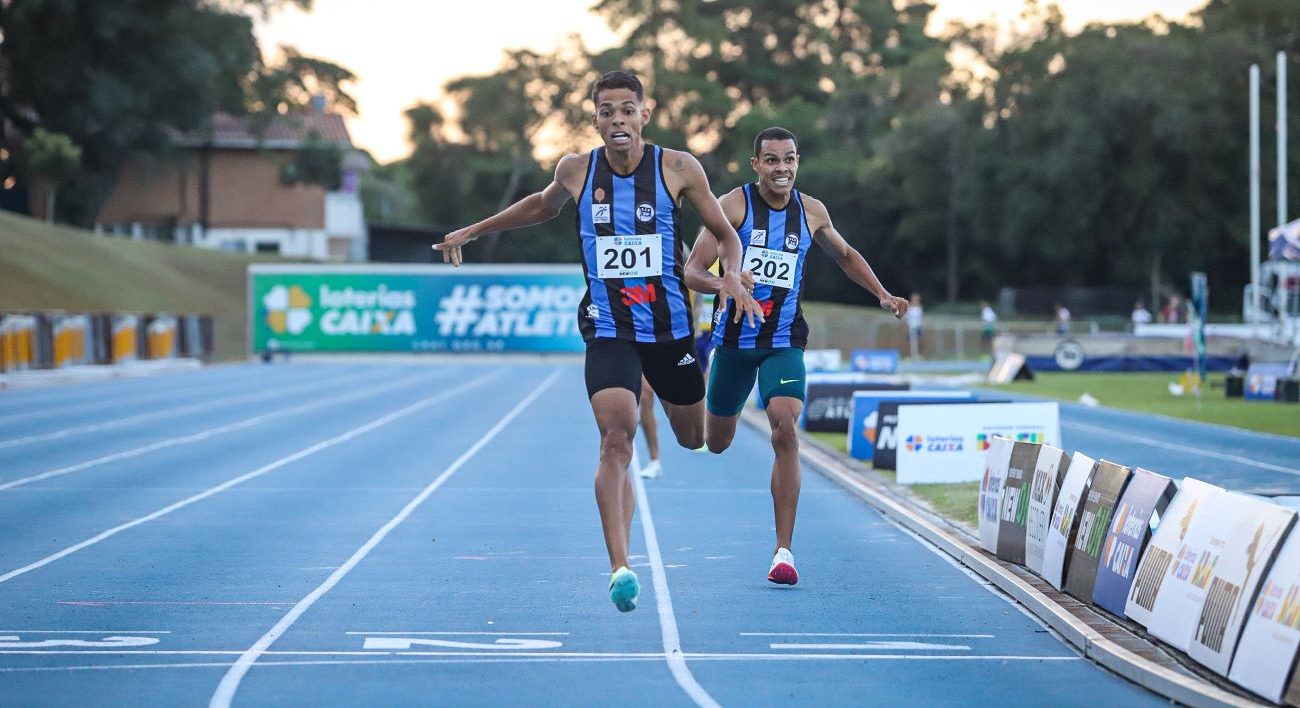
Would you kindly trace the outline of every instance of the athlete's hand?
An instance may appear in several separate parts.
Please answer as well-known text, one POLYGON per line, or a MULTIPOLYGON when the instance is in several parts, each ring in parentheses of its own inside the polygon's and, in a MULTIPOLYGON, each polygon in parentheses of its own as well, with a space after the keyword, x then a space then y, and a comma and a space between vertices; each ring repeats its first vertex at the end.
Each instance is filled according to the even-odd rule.
POLYGON ((734 321, 739 322, 742 317, 747 317, 751 327, 757 327, 755 320, 760 324, 764 322, 765 318, 761 306, 746 288, 740 278, 733 273, 728 273, 722 276, 722 282, 718 294, 722 299, 722 306, 726 306, 728 299, 733 300, 736 304, 734 321))
POLYGON ((740 279, 743 286, 745 287, 746 291, 752 294, 755 286, 755 282, 753 272, 749 270, 745 270, 740 273, 740 279))
POLYGON ((880 301, 881 308, 893 314, 897 318, 902 318, 906 313, 909 307, 909 301, 901 297, 890 295, 880 301))
POLYGON ((433 248, 441 252, 444 263, 450 263, 458 267, 463 261, 461 247, 478 238, 478 234, 471 232, 470 227, 466 227, 448 234, 441 243, 434 244, 433 248))

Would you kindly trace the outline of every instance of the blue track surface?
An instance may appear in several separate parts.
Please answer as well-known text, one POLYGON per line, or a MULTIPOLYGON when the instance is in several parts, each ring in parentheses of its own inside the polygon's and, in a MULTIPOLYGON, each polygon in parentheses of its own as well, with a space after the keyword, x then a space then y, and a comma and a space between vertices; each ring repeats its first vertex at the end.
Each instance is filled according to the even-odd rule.
MULTIPOLYGON (((631 548, 643 590, 639 608, 626 616, 614 610, 605 594, 608 572, 591 485, 597 440, 578 365, 306 365, 226 366, 192 373, 0 394, 0 703, 7 705, 265 704, 684 705, 964 705, 979 701, 1010 705, 1156 705, 1160 699, 1091 664, 1006 600, 818 474, 805 474, 795 546, 801 582, 789 589, 765 580, 774 537, 768 483, 771 453, 766 439, 743 426, 731 451, 716 457, 665 447, 665 477, 644 483, 631 548)), ((1066 416, 1067 441, 1089 450, 1091 442, 1070 412, 1066 416)))

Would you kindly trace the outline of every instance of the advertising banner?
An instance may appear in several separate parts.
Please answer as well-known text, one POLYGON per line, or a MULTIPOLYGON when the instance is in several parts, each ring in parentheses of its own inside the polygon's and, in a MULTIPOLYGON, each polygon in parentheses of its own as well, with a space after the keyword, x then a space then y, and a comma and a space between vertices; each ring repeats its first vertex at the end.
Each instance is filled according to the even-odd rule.
POLYGON ((872 380, 864 374, 855 373, 848 375, 809 375, 801 423, 805 430, 812 432, 832 432, 845 433, 849 431, 853 412, 852 401, 853 394, 858 391, 906 391, 910 385, 872 380))
POLYGON ((496 266, 302 265, 254 265, 249 267, 250 351, 339 352, 581 352, 585 348, 577 326, 578 308, 587 288, 579 266, 496 266))
POLYGON ((1053 510, 1045 544, 1041 576, 1056 589, 1062 589, 1067 549, 1071 547, 1075 539, 1079 506, 1096 465, 1093 459, 1079 452, 1075 452, 1071 459, 1053 510))
POLYGON ((803 354, 806 372, 836 372, 841 368, 843 356, 839 349, 806 349, 803 354))
POLYGON ((979 502, 978 525, 981 546, 991 553, 996 553, 1000 528, 1000 511, 1002 486, 1005 479, 1014 445, 1011 439, 994 435, 984 456, 979 502))
POLYGON ((1229 677, 1232 681, 1274 702, 1285 701, 1293 705, 1300 704, 1300 683, 1292 675, 1300 645, 1300 533, 1292 528, 1271 566, 1252 606, 1231 665, 1229 677))
POLYGON ((852 351, 850 358, 850 368, 854 371, 873 373, 893 374, 897 372, 900 358, 897 350, 889 349, 860 349, 852 351))
POLYGON ((1092 602, 1098 567, 1104 541, 1119 498, 1131 475, 1130 468, 1103 460, 1096 465, 1082 501, 1077 530, 1067 558, 1064 581, 1064 588, 1066 592, 1085 602, 1092 602))
POLYGON ((900 409, 897 435, 899 443, 897 481, 905 484, 920 483, 976 481, 981 479, 985 454, 993 437, 999 435, 1018 441, 1060 445, 1059 405, 1054 402, 984 404, 975 409, 959 404, 944 404, 900 409))
POLYGON ((1214 519, 1225 530, 1227 543, 1214 567, 1189 652, 1192 658, 1221 675, 1227 675, 1242 627, 1260 584, 1271 563, 1282 540, 1292 528, 1296 516, 1295 512, 1266 501, 1232 493, 1236 508, 1233 517, 1214 519))
POLYGON ((1025 566, 1039 575, 1043 575, 1044 554, 1053 511, 1070 462, 1069 457, 1059 448, 1049 445, 1041 445, 1037 460, 1035 460, 1026 527, 1025 566))
POLYGON ((857 391, 852 394, 852 409, 848 433, 847 448, 851 456, 857 459, 873 459, 878 439, 895 451, 897 446, 893 426, 888 429, 889 440, 877 437, 881 430, 880 425, 879 406, 882 401, 939 403, 974 399, 970 391, 913 391, 857 391))
POLYGON ((1175 528, 1169 530, 1178 543, 1166 545, 1164 538, 1157 547, 1156 539, 1162 535, 1163 523, 1148 548, 1148 553, 1174 546, 1169 567, 1153 604, 1148 630, 1152 635, 1185 652, 1189 651, 1201 614, 1215 568, 1227 547, 1230 530, 1222 521, 1237 516, 1241 496, 1215 489, 1207 493, 1202 501, 1184 517, 1167 517, 1166 521, 1173 521, 1175 528))
POLYGON ((997 545, 997 557, 1020 565, 1024 565, 1026 538, 1026 527, 1035 465, 1039 456, 1041 444, 1019 441, 1014 443, 1007 473, 1003 483, 1001 495, 1000 524, 997 545))
MULTIPOLYGON (((1144 626, 1151 626, 1158 599, 1163 593, 1180 594, 1190 575, 1184 562, 1196 563, 1199 550, 1187 546, 1193 526, 1210 512, 1205 509, 1213 499, 1225 493, 1221 488, 1190 478, 1184 478, 1173 500, 1167 508, 1142 555, 1125 607, 1124 615, 1144 626), (1178 569, 1185 576, 1172 582, 1168 576, 1178 569), (1172 589, 1165 586, 1175 584, 1180 586, 1172 589)), ((1199 615, 1199 601, 1196 612, 1191 615, 1193 619, 1199 615)))
POLYGON ((1279 380, 1285 379, 1291 375, 1290 365, 1286 363, 1255 363, 1250 365, 1247 372, 1244 390, 1244 398, 1248 400, 1266 400, 1271 401, 1276 399, 1279 380))
POLYGON ((1134 473, 1117 506, 1104 546, 1093 591, 1093 601, 1099 606, 1119 616, 1124 616, 1125 605, 1140 557, 1150 539, 1152 532, 1175 495, 1177 487, 1170 478, 1138 467, 1134 473))
MULTIPOLYGON (((916 400, 898 401, 884 400, 878 404, 876 419, 876 426, 874 438, 867 437, 874 442, 871 458, 873 467, 878 470, 897 470, 897 424, 899 407, 905 405, 928 405, 938 403, 951 403, 951 400, 942 400, 926 401, 916 400)), ((1009 402, 1004 400, 968 400, 967 405, 977 405, 1009 402)), ((863 422, 862 434, 866 436, 866 426, 870 426, 870 414, 863 422)), ((853 440, 850 440, 849 446, 852 453, 853 440)))

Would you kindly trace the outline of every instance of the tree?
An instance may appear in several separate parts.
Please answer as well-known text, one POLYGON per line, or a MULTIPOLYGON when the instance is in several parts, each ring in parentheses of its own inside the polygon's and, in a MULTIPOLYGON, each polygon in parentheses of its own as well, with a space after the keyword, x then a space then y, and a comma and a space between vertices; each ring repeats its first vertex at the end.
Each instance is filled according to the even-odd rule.
POLYGON ((58 187, 74 173, 80 163, 81 157, 81 149, 73 143, 68 136, 37 128, 32 135, 24 142, 23 146, 29 172, 46 184, 45 218, 48 223, 52 223, 54 219, 58 187))

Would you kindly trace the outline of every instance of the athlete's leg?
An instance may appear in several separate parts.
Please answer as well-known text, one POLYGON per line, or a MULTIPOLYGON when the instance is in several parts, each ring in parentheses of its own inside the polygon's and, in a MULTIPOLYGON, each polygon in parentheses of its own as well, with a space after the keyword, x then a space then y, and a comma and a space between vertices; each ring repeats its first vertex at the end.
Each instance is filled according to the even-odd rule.
POLYGON ((803 402, 797 398, 778 396, 770 399, 766 411, 771 429, 771 442, 775 455, 771 478, 771 490, 775 516, 777 548, 791 549, 793 532, 801 486, 801 468, 799 458, 799 441, 796 427, 801 413, 803 402))
POLYGON ((721 346, 716 351, 709 372, 709 380, 707 397, 706 442, 710 451, 717 454, 726 450, 734 438, 740 414, 754 385, 761 353, 754 350, 743 350, 721 346))
POLYGON ((632 455, 634 438, 639 419, 637 398, 640 388, 641 375, 639 358, 632 343, 618 340, 599 339, 588 343, 585 370, 588 394, 600 437, 599 457, 594 486, 604 535, 612 571, 628 564, 627 556, 634 497, 627 471, 632 455))
POLYGON ((645 377, 659 398, 678 444, 685 448, 694 450, 702 446, 704 441, 704 380, 696 355, 694 340, 688 336, 672 342, 638 344, 638 348, 645 377))

